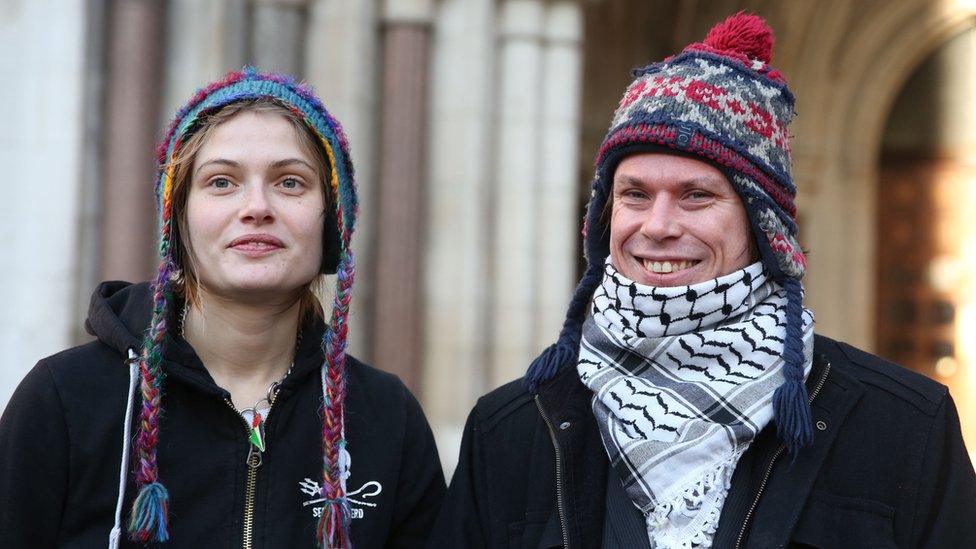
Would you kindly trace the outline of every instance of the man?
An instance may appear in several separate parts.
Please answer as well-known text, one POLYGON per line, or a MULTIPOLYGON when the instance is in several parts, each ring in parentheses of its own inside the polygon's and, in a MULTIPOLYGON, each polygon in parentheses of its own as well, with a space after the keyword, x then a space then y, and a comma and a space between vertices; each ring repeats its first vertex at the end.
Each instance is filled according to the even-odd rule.
POLYGON ((600 151, 585 227, 587 268, 572 301, 559 340, 532 363, 524 380, 504 386, 480 399, 468 420, 457 470, 432 538, 434 547, 780 547, 792 542, 820 547, 976 547, 976 479, 964 446, 954 405, 944 386, 847 345, 813 334, 813 314, 803 306, 804 253, 798 245, 788 128, 795 102, 782 75, 769 66, 773 34, 760 17, 739 13, 713 28, 703 43, 690 44, 681 54, 638 71, 620 103, 600 151))

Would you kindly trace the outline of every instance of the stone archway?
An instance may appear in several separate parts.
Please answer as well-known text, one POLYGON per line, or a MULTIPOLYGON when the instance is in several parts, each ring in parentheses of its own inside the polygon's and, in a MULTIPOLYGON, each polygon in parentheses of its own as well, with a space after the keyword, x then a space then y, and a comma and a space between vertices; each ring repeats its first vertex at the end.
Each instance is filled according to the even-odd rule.
POLYGON ((798 115, 791 129, 794 136, 794 175, 799 191, 801 241, 810 251, 810 266, 805 283, 808 303, 817 314, 818 330, 869 350, 874 346, 875 215, 879 146, 884 123, 896 95, 918 64, 948 39, 976 21, 976 0, 823 0, 816 2, 781 3, 773 0, 657 1, 622 1, 587 4, 580 185, 584 189, 592 172, 591 161, 619 95, 629 81, 628 69, 677 52, 683 45, 702 38, 714 23, 737 11, 748 10, 766 18, 777 33, 772 64, 786 75, 797 98, 798 115))
POLYGON ((881 4, 872 10, 859 10, 839 2, 823 3, 804 15, 814 21, 806 32, 789 36, 789 42, 799 41, 804 45, 787 50, 797 54, 784 69, 798 95, 798 117, 793 130, 796 136, 795 171, 801 195, 799 202, 804 225, 804 244, 812 250, 810 275, 807 282, 810 303, 824 332, 871 350, 874 340, 875 202, 881 137, 891 104, 914 69, 940 45, 976 21, 976 3, 949 2, 933 5, 926 1, 906 0, 881 4))

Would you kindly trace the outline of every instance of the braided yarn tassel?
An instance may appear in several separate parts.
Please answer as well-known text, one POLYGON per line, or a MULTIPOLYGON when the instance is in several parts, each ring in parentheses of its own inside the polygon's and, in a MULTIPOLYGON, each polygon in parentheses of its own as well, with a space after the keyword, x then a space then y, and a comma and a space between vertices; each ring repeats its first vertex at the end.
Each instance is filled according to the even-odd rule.
POLYGON ((143 543, 154 542, 166 542, 169 538, 167 524, 169 496, 164 486, 158 482, 153 482, 142 486, 135 501, 129 527, 130 536, 135 541, 143 543))
POLYGON ((802 329, 802 287, 797 279, 790 277, 783 282, 787 293, 787 317, 783 375, 785 379, 784 383, 777 388, 773 396, 774 413, 779 438, 786 446, 791 455, 795 458, 801 448, 810 444, 813 438, 811 410, 804 378, 804 349, 802 329))
POLYGON ((162 367, 163 342, 167 331, 167 316, 172 298, 170 282, 174 266, 170 255, 172 170, 167 170, 162 176, 160 250, 161 263, 153 287, 153 308, 152 317, 144 339, 142 355, 139 367, 142 405, 140 411, 139 429, 136 444, 138 458, 136 480, 139 491, 133 505, 128 528, 131 539, 138 542, 163 542, 169 539, 168 526, 169 493, 159 481, 156 451, 159 437, 162 387, 165 376, 162 367))
POLYGON ((525 376, 525 383, 528 390, 531 394, 537 394, 539 385, 551 379, 563 365, 571 364, 578 358, 582 323, 585 316, 585 309, 602 278, 602 267, 597 264, 590 264, 577 286, 576 290, 568 308, 565 321, 557 342, 545 349, 530 365, 525 376))
MULTIPOLYGON (((351 516, 345 492, 345 476, 348 470, 348 462, 344 468, 343 457, 345 453, 344 424, 344 402, 346 394, 346 381, 344 365, 348 327, 347 323, 355 270, 352 252, 346 247, 337 270, 337 289, 334 300, 331 322, 324 335, 323 348, 327 363, 323 377, 323 472, 322 495, 325 500, 325 506, 317 528, 317 538, 320 546, 327 549, 352 547, 350 535, 351 516)), ((340 226, 342 213, 339 208, 340 226)))
POLYGON ((153 315, 144 344, 143 356, 140 364, 141 392, 142 402, 137 439, 137 454, 138 458, 136 480, 139 491, 134 503, 128 527, 131 540, 143 543, 167 541, 169 537, 167 525, 169 501, 168 492, 158 479, 158 468, 156 451, 159 435, 162 388, 164 374, 161 367, 163 338, 166 333, 166 313, 171 295, 169 287, 169 279, 172 266, 168 260, 164 260, 154 287, 154 306, 153 315))

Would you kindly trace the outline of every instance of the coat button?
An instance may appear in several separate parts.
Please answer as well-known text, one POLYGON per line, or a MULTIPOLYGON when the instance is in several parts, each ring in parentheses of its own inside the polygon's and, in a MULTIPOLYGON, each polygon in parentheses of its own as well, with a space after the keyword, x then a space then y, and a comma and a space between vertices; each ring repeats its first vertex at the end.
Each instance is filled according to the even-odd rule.
POLYGON ((818 430, 823 431, 827 430, 827 423, 821 420, 820 420, 816 422, 816 426, 818 430))
POLYGON ((562 430, 566 430, 571 427, 571 423, 567 421, 560 423, 559 428, 562 430))

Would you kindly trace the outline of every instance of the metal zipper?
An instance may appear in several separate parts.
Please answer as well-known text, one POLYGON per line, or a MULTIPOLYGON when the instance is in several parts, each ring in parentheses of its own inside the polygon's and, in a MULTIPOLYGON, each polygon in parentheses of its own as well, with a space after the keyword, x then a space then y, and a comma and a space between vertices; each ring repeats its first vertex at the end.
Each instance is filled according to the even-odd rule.
POLYGON ((565 512, 563 505, 562 484, 562 476, 561 453, 553 426, 541 403, 538 394, 534 398, 537 407, 542 417, 548 428, 555 451, 556 465, 556 486, 557 506, 564 546, 565 549, 570 548, 568 530, 565 512))
MULTIPOLYGON (((249 450, 246 460, 246 464, 248 468, 245 490, 245 501, 243 531, 243 548, 248 549, 252 548, 253 520, 255 503, 257 470, 263 464, 262 451, 250 442, 250 425, 241 413, 228 398, 223 399, 242 421, 249 444, 249 450)), ((267 414, 268 419, 276 399, 271 399, 267 414)))
MULTIPOLYGON (((777 460, 785 449, 785 445, 781 445, 774 454, 767 467, 755 498, 752 503, 742 525, 735 547, 735 549, 740 549, 746 531, 771 474, 773 468, 777 460)), ((807 401, 811 404, 822 388, 829 372, 831 365, 829 361, 825 361, 825 369, 814 390, 807 401)))

